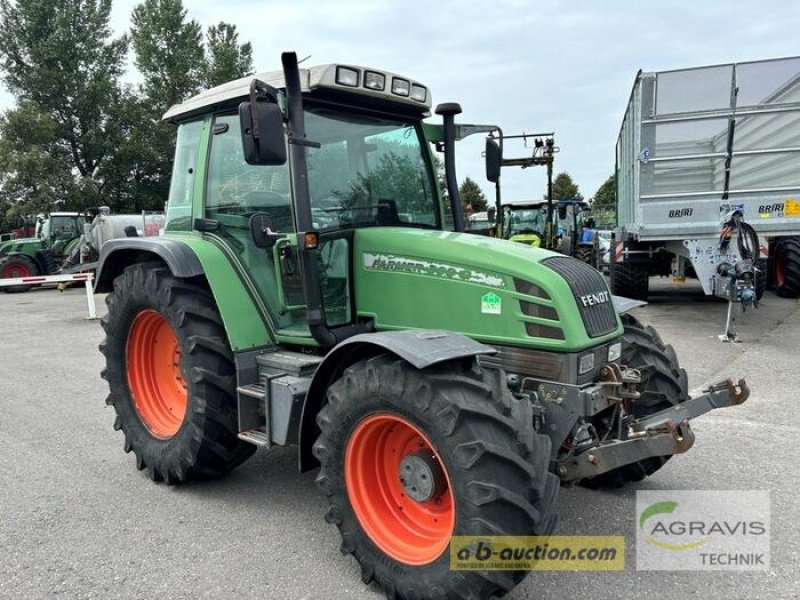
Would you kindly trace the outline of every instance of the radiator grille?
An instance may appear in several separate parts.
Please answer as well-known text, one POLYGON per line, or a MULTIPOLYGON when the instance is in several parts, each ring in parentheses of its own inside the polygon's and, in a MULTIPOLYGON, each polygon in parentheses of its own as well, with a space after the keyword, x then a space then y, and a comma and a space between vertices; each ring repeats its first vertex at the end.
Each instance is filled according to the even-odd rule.
POLYGON ((562 256, 545 259, 540 263, 556 272, 564 278, 572 291, 588 335, 593 338, 602 336, 614 331, 617 326, 616 314, 608 287, 602 275, 589 265, 571 257, 562 256))

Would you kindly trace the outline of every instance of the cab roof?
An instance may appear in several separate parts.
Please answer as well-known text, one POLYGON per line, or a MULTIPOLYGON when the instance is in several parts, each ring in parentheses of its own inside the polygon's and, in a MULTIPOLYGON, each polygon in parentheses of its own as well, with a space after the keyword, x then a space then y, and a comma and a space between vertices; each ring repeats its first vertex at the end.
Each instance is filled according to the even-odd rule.
MULTIPOLYGON (((300 70, 301 89, 305 93, 310 93, 318 89, 329 89, 352 94, 356 96, 360 95, 415 107, 427 116, 431 105, 431 96, 428 87, 409 78, 386 71, 359 66, 336 64, 327 64, 300 70), (355 73, 355 86, 351 81, 347 84, 341 82, 344 78, 339 75, 347 71, 351 77, 355 73), (413 99, 411 93, 413 89, 424 90, 424 100, 413 99), (405 83, 407 91, 404 96, 395 91, 397 83, 405 83), (379 89, 374 82, 383 76, 383 87, 379 89), (366 87, 368 73, 373 86, 366 87)), ((249 95, 252 79, 258 79, 277 89, 285 89, 284 75, 282 71, 272 71, 259 73, 238 79, 204 91, 181 103, 171 106, 162 117, 163 121, 176 122, 206 112, 215 107, 231 103, 238 99, 244 99, 249 95)))

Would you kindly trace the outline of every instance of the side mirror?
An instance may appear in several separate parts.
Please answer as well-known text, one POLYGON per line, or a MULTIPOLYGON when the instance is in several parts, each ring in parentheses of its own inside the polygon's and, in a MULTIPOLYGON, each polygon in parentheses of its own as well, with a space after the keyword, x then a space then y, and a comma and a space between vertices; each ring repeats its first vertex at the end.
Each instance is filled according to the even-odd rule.
POLYGON ((486 176, 487 180, 493 183, 497 183, 499 180, 501 171, 502 155, 502 151, 499 145, 494 139, 488 138, 485 145, 485 160, 486 176))
POLYGON ((567 207, 566 205, 562 205, 557 207, 557 213, 560 220, 563 220, 567 219, 567 207))
POLYGON ((274 246, 276 241, 282 236, 274 231, 274 221, 272 215, 263 212, 259 212, 254 214, 250 217, 249 222, 251 237, 255 246, 259 248, 270 248, 274 246))
POLYGON ((265 99, 259 99, 254 101, 243 102, 239 106, 239 114, 244 157, 247 163, 253 165, 260 165, 277 166, 285 164, 287 159, 285 135, 283 125, 283 118, 280 107, 275 103, 265 99))

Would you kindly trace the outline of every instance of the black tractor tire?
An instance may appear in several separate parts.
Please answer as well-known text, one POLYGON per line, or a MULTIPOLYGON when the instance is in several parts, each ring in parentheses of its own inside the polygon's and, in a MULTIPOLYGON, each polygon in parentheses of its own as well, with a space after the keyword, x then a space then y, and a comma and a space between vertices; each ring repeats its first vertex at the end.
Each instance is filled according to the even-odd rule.
POLYGON ((625 263, 613 263, 611 266, 611 280, 612 294, 638 300, 646 301, 649 293, 649 275, 647 269, 625 263))
MULTIPOLYGON (((679 366, 678 358, 672 346, 664 344, 660 336, 653 327, 644 325, 629 313, 621 316, 624 328, 621 364, 640 370, 642 381, 640 390, 641 396, 632 403, 632 412, 638 418, 653 414, 689 399, 688 388, 688 378, 685 370, 679 366)), ((629 482, 640 481, 656 472, 669 460, 670 456, 657 456, 644 459, 583 481, 584 486, 594 488, 609 487, 618 488, 629 482)))
POLYGON ((800 237, 784 237, 779 239, 775 246, 774 269, 775 291, 779 296, 789 298, 800 298, 800 237))
POLYGON ((755 288, 757 300, 761 300, 767 288, 768 282, 768 259, 758 259, 755 266, 757 270, 755 280, 755 288))
POLYGON ((447 472, 455 517, 453 535, 548 535, 555 527, 559 479, 548 471, 552 441, 534 430, 531 403, 516 399, 509 392, 502 371, 481 370, 472 359, 450 362, 419 370, 393 355, 385 354, 355 363, 327 390, 327 402, 316 418, 321 433, 313 447, 314 455, 322 465, 316 482, 330 502, 326 520, 338 527, 342 538, 341 551, 354 556, 360 565, 363 583, 377 582, 391 599, 453 598, 486 598, 503 596, 526 576, 527 572, 455 572, 450 569, 450 553, 447 546, 438 557, 412 566, 386 553, 367 532, 356 514, 345 474, 348 444, 362 425, 384 414, 408 421, 426 436, 447 472))
POLYGON ((58 265, 53 251, 49 249, 45 249, 37 252, 37 258, 40 265, 42 265, 42 274, 47 275, 55 274, 58 270, 58 265))
MULTIPOLYGON (((12 278, 37 276, 41 273, 34 260, 27 256, 22 254, 13 254, 0 260, 0 278, 12 278)), ((17 286, 9 286, 0 288, 7 293, 23 293, 28 291, 35 286, 29 285, 21 285, 17 286)))
POLYGON ((578 246, 574 257, 589 265, 595 267, 594 250, 592 246, 578 246))
MULTIPOLYGON (((206 288, 175 277, 160 263, 140 263, 128 267, 114 281, 114 290, 106 298, 108 313, 101 321, 107 338, 99 347, 107 362, 101 376, 109 383, 110 392, 106 401, 117 412, 113 428, 124 433, 124 451, 135 453, 137 469, 147 471, 153 480, 170 484, 218 476, 238 466, 255 452, 255 447, 237 437, 238 431, 235 366, 223 324, 211 294, 206 288), (185 413, 175 426, 177 430, 170 435, 156 435, 146 423, 133 395, 129 367, 137 365, 129 340, 135 321, 145 314, 154 315, 166 321, 178 345, 175 351, 178 372, 186 387, 185 413)), ((163 379, 155 379, 157 388, 168 385, 163 379)))

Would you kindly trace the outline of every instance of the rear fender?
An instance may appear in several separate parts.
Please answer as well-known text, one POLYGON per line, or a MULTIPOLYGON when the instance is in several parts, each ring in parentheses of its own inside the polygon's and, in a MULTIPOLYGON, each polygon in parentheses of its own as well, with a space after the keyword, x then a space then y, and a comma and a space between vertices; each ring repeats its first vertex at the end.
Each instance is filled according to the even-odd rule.
POLYGON ((129 265, 142 262, 161 261, 176 278, 200 280, 210 288, 216 302, 233 352, 260 348, 273 343, 273 336, 265 317, 260 310, 253 293, 236 273, 233 265, 221 249, 210 241, 192 237, 181 239, 159 237, 155 238, 125 238, 106 242, 101 248, 95 291, 99 293, 113 291, 113 280, 129 265))

